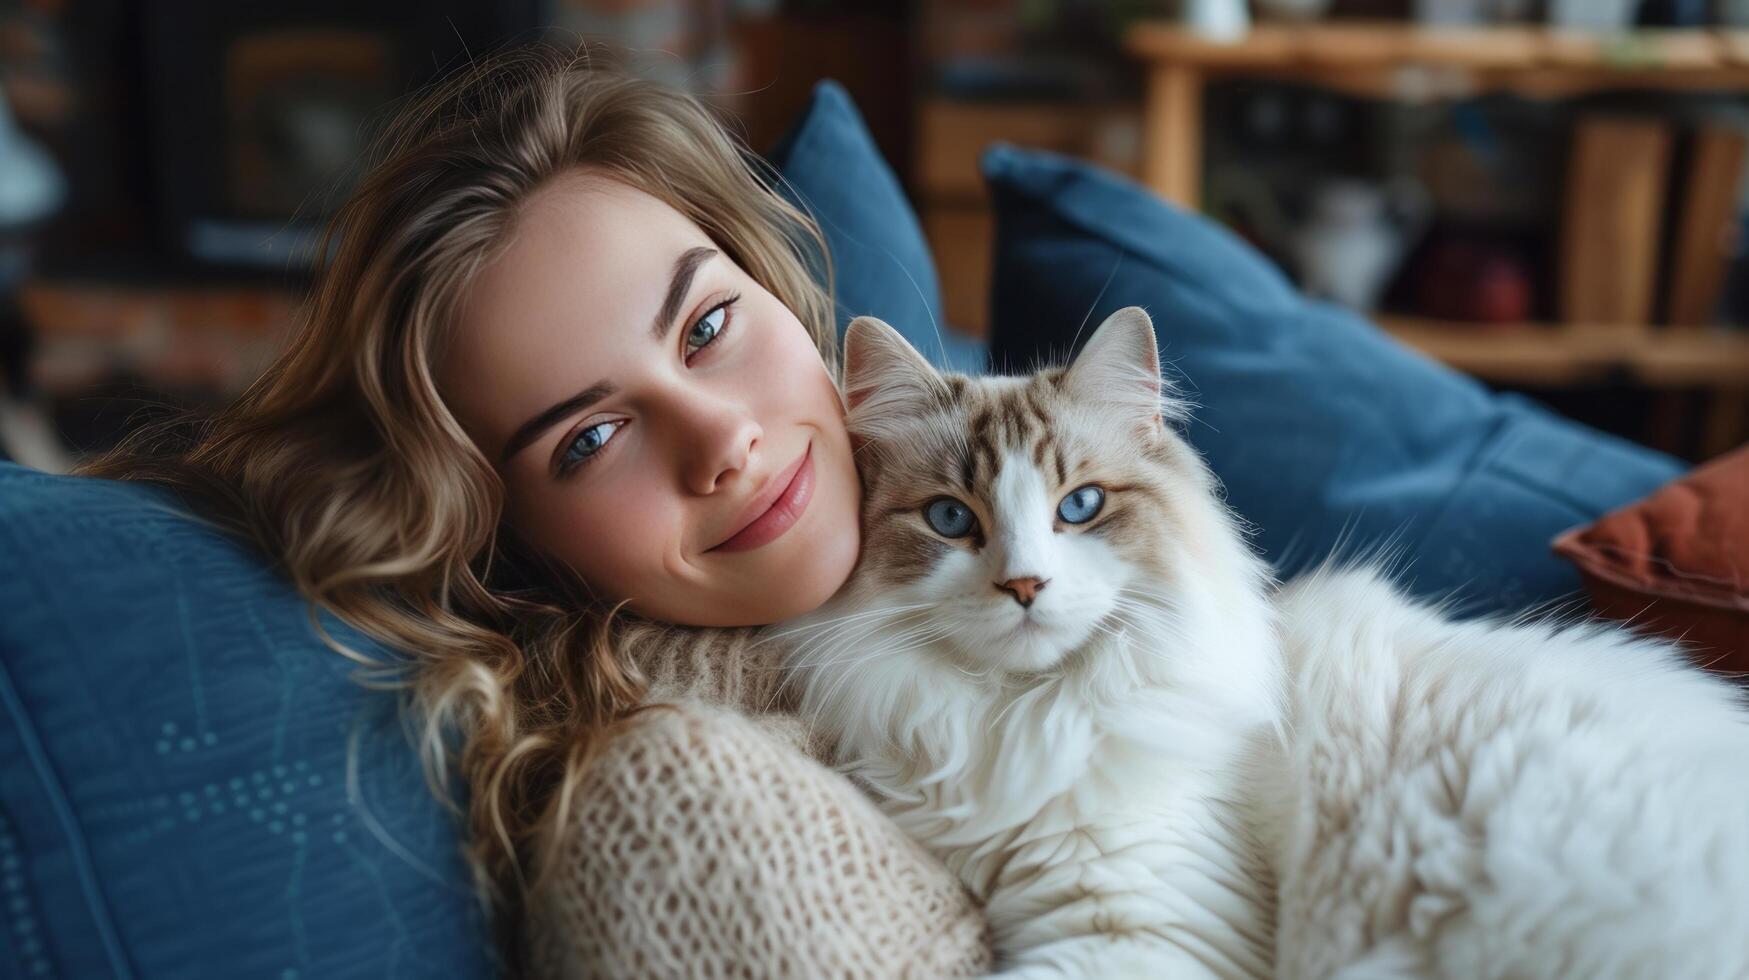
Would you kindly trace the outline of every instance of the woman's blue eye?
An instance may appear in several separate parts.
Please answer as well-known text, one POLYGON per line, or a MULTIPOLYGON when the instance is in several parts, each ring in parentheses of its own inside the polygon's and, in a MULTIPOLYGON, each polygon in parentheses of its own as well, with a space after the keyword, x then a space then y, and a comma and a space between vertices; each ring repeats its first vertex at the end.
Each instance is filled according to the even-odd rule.
POLYGON ((1068 524, 1079 524, 1087 522, 1099 513, 1104 501, 1104 491, 1095 485, 1087 485, 1074 490, 1061 501, 1058 508, 1058 515, 1068 524))
POLYGON ((727 308, 732 299, 717 305, 691 326, 685 339, 688 355, 712 343, 722 331, 726 320, 727 308))
POLYGON ((561 474, 592 459, 611 438, 618 428, 624 424, 622 419, 597 424, 581 430, 567 447, 565 453, 560 462, 561 474))
POLYGON ((956 538, 964 536, 971 532, 976 522, 972 513, 966 505, 952 498, 944 497, 933 500, 924 507, 924 516, 934 531, 948 538, 956 538))

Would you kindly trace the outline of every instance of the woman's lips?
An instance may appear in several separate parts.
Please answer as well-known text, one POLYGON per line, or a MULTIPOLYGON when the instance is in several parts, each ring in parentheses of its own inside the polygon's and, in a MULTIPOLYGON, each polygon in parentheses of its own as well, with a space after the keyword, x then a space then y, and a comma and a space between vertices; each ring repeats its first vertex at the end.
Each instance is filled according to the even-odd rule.
POLYGON ((777 497, 766 510, 730 538, 707 550, 711 552, 733 552, 749 550, 760 547, 781 536, 799 520, 811 500, 814 487, 814 475, 810 443, 798 464, 792 464, 793 474, 777 497))

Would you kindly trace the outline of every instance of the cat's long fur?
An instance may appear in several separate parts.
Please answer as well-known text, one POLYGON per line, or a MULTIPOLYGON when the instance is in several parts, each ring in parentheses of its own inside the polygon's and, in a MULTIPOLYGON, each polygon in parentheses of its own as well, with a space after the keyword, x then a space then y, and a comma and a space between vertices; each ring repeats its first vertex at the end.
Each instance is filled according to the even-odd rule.
POLYGON ((854 323, 847 342, 847 401, 865 487, 863 560, 843 593, 790 631, 803 708, 836 742, 839 759, 985 902, 1000 959, 1013 976, 1156 977, 1749 977, 1749 723, 1737 690, 1684 664, 1673 646, 1607 627, 1452 622, 1366 571, 1323 570, 1277 591, 1243 540, 1200 459, 1163 424, 1157 354, 1146 314, 1130 308, 1107 319, 1072 366, 1017 379, 940 376, 878 320, 854 323), (946 493, 977 511, 980 534, 952 540, 930 530, 921 507, 946 493), (1104 510, 1085 526, 1064 524, 1052 511, 1064 494, 1089 483, 1109 488, 1104 510), (1029 607, 1019 607, 999 584, 1022 575, 1050 579, 1029 607))
POLYGON ((839 755, 901 825, 939 854, 985 904, 999 957, 1016 975, 1257 977, 1268 972, 1272 889, 1259 852, 1239 825, 1235 804, 1251 757, 1270 732, 1281 695, 1263 567, 1235 532, 1202 464, 1163 424, 1157 360, 1147 317, 1134 309, 1102 327, 1074 366, 1020 379, 942 378, 883 323, 858 320, 847 339, 847 399, 865 487, 863 560, 845 591, 796 630, 808 639, 795 653, 806 712, 836 738, 839 755), (945 492, 978 509, 987 537, 945 540, 921 521, 920 507, 945 492), (1067 526, 1052 516, 1063 493, 1092 482, 1108 488, 1104 508, 1087 526, 1067 526), (1025 575, 1050 580, 1025 609, 994 584, 1025 575))
POLYGON ((1374 573, 1326 570, 1286 585, 1277 602, 1289 681, 1291 734, 1260 813, 1280 877, 1279 977, 1407 978, 1744 978, 1749 976, 1749 739, 1740 690, 1685 663, 1674 647, 1611 627, 1455 622, 1406 599, 1374 573))

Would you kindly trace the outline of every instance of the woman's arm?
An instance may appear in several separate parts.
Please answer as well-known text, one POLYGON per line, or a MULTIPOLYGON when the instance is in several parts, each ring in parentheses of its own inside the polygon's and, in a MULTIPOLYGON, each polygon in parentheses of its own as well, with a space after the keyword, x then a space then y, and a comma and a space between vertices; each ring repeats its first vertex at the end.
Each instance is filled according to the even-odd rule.
POLYGON ((809 758, 786 738, 727 708, 692 702, 644 712, 605 746, 575 793, 568 829, 530 897, 527 959, 536 978, 770 976, 945 977, 980 974, 991 965, 982 914, 950 873, 881 814, 849 781, 809 758))

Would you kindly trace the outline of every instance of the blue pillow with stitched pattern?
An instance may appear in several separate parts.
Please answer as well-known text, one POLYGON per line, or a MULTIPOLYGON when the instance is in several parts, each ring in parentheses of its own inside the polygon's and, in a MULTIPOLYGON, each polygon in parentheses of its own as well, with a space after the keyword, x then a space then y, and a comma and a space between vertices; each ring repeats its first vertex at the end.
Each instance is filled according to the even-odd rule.
MULTIPOLYGON (((190 518, 169 493, 146 485, 48 475, 0 462, 0 903, 0 975, 26 977, 263 977, 284 980, 341 977, 491 976, 496 972, 490 938, 460 859, 458 828, 428 790, 389 696, 364 690, 348 676, 355 665, 318 642, 304 602, 253 550, 190 518), (348 787, 348 745, 354 746, 357 779, 348 787)), ((350 646, 382 658, 391 654, 341 623, 325 616, 326 628, 350 646)))

